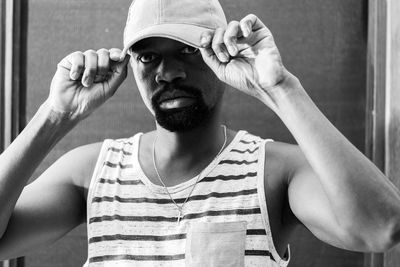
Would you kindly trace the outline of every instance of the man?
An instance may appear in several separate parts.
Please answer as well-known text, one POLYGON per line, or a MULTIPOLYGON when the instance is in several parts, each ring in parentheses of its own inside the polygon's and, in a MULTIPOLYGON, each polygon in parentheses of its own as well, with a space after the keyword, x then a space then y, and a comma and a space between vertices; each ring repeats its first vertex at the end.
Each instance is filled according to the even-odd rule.
POLYGON ((359 251, 384 251, 395 245, 399 238, 400 194, 393 184, 327 120, 310 99, 296 77, 285 69, 270 31, 254 14, 228 24, 217 0, 192 1, 188 0, 136 0, 131 6, 125 31, 123 51, 115 49, 71 53, 60 62, 52 82, 48 98, 22 133, 0 157, 0 258, 5 259, 22 255, 35 246, 52 243, 87 219, 89 244, 88 266, 227 266, 286 266, 289 260, 288 241, 297 225, 304 225, 318 238, 337 247, 359 251), (77 148, 63 156, 30 185, 25 186, 32 173, 48 152, 65 134, 113 95, 125 78, 129 60, 143 100, 156 119, 157 126, 155 131, 120 140, 110 140, 77 148), (296 139, 299 146, 264 140, 243 131, 235 132, 220 124, 222 97, 226 84, 257 98, 278 115, 296 139))

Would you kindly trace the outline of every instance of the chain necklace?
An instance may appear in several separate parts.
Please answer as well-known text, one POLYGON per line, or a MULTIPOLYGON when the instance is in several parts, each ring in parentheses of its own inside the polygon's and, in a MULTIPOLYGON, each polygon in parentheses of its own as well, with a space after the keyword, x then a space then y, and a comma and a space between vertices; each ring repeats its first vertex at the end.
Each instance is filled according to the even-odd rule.
MULTIPOLYGON (((179 224, 182 216, 183 214, 183 210, 184 206, 188 200, 194 190, 194 189, 198 182, 204 169, 200 172, 191 190, 181 206, 180 207, 172 197, 167 187, 161 178, 161 177, 157 168, 155 158, 155 146, 157 139, 157 134, 153 142, 152 151, 152 162, 153 160, 154 169, 157 175, 157 177, 163 186, 169 197, 178 210, 178 215, 177 224, 179 224)), ((217 154, 214 158, 213 161, 220 155, 224 148, 226 144, 227 140, 227 135, 226 126, 222 125, 224 132, 224 141, 222 146, 217 154)))

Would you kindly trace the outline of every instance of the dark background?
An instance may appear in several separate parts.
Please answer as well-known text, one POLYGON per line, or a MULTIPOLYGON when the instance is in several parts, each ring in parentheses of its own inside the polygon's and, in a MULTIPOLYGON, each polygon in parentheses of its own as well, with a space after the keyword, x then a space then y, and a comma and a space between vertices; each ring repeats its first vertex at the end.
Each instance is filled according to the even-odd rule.
MULTIPOLYGON (((319 0, 250 0, 246 1, 230 0, 220 0, 228 19, 240 19, 249 13, 254 13, 268 26, 274 35, 286 67, 299 78, 311 97, 332 123, 362 151, 364 151, 365 109, 367 14, 367 0, 337 0, 333 1, 319 0)), ((50 82, 58 62, 71 51, 117 47, 122 48, 122 35, 130 0, 111 1, 107 0, 86 1, 80 0, 35 0, 29 2, 27 108, 29 120, 47 96, 50 82)), ((132 75, 130 75, 113 98, 66 136, 55 148, 35 173, 35 178, 60 156, 69 150, 80 145, 100 141, 106 138, 115 138, 131 136, 138 132, 145 132, 154 128, 153 120, 140 98, 132 75)), ((232 89, 225 93, 224 118, 226 126, 236 129, 243 129, 266 138, 293 143, 293 137, 276 116, 259 102, 232 89)), ((322 243, 315 238, 305 229, 300 229, 291 242, 292 260, 289 266, 335 267, 355 267, 363 265, 363 254, 344 251, 322 243)), ((79 266, 84 263, 87 253, 85 225, 82 225, 50 247, 39 248, 26 257, 26 267, 44 266, 79 266)))

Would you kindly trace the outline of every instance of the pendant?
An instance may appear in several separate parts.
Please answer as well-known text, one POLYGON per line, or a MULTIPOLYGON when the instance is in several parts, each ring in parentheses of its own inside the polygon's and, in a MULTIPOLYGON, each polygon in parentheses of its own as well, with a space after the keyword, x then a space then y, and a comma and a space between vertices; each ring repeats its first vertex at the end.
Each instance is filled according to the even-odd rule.
POLYGON ((182 217, 182 210, 180 207, 178 213, 177 225, 179 225, 181 217, 182 217))

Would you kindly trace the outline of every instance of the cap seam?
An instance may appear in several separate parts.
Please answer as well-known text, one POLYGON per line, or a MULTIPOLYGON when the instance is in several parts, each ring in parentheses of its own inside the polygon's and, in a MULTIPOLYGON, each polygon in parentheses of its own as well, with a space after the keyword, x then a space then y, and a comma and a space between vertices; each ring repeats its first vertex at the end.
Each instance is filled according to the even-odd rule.
MULTIPOLYGON (((208 10, 210 17, 213 17, 211 4, 211 0, 209 1, 208 2, 208 10)), ((219 25, 216 25, 214 24, 214 28, 215 27, 219 25)), ((212 22, 214 23, 215 23, 216 22, 212 22)))
POLYGON ((196 26, 209 29, 213 29, 215 28, 208 26, 210 25, 205 25, 193 23, 189 23, 181 22, 177 23, 171 22, 167 23, 164 22, 160 23, 154 24, 149 27, 150 26, 147 26, 143 28, 138 31, 139 32, 143 30, 154 26, 163 25, 189 25, 196 26))
POLYGON ((162 11, 161 4, 161 0, 158 0, 158 11, 159 11, 157 15, 158 16, 157 19, 157 23, 160 24, 161 22, 161 15, 162 11))

